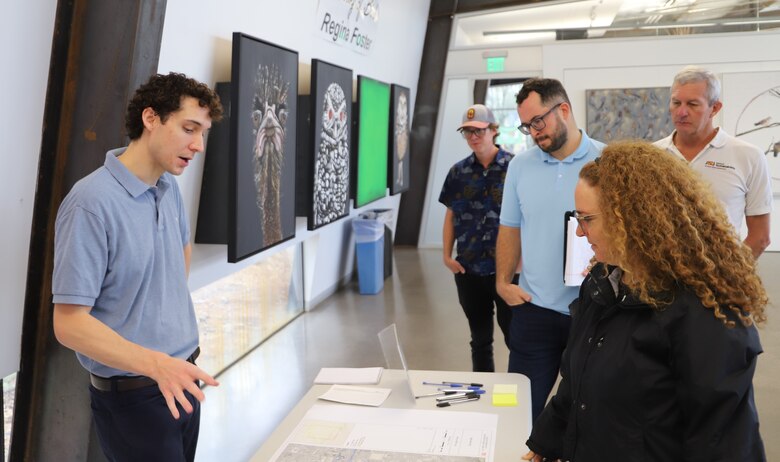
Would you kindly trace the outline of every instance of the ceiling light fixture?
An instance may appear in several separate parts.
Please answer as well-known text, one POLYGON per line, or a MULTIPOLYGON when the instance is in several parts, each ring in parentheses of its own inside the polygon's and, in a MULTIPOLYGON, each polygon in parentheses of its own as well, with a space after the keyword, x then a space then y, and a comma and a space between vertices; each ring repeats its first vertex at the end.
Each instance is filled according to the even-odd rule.
MULTIPOLYGON (((594 27, 587 30, 610 32, 608 31, 646 30, 679 28, 688 27, 704 27, 767 24, 780 23, 780 18, 733 18, 714 21, 700 21, 702 22, 691 21, 684 23, 658 23, 649 25, 594 27)), ((548 33, 563 30, 580 30, 583 28, 561 27, 554 29, 533 29, 513 30, 483 31, 483 36, 511 35, 518 34, 548 33)))

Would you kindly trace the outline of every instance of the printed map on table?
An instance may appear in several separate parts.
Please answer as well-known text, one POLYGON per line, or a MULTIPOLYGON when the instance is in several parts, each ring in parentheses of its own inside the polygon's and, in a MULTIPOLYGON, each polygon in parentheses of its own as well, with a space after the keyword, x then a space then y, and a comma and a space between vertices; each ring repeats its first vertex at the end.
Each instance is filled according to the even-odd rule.
POLYGON ((357 408, 352 406, 330 405, 315 405, 309 411, 273 458, 277 462, 300 462, 310 460, 328 461, 333 460, 367 461, 450 462, 492 462, 495 444, 498 419, 496 415, 470 412, 413 410, 378 408, 357 408))

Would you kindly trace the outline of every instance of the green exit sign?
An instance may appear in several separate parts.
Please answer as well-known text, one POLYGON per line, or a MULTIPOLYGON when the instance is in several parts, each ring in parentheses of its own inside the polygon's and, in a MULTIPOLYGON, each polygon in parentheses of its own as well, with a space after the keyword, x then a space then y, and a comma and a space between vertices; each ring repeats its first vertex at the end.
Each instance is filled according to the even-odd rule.
POLYGON ((505 57, 486 57, 487 72, 490 73, 504 72, 505 64, 505 57))

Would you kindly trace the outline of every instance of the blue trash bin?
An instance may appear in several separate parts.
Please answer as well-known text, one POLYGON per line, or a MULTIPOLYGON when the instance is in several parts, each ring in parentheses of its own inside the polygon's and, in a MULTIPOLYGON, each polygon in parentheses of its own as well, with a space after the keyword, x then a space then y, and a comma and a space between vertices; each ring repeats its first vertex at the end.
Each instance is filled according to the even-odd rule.
POLYGON ((360 294, 376 294, 382 291, 384 282, 384 223, 375 219, 356 218, 352 222, 356 245, 356 253, 359 288, 360 294))

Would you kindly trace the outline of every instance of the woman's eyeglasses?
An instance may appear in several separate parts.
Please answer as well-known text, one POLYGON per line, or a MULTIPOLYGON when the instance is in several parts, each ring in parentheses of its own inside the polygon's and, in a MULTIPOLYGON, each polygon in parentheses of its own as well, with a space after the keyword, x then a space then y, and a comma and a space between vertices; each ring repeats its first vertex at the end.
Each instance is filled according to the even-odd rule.
POLYGON ((579 212, 575 210, 570 213, 577 221, 580 228, 585 232, 586 229, 596 216, 603 214, 601 213, 596 213, 592 214, 584 215, 579 212))

